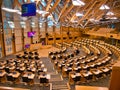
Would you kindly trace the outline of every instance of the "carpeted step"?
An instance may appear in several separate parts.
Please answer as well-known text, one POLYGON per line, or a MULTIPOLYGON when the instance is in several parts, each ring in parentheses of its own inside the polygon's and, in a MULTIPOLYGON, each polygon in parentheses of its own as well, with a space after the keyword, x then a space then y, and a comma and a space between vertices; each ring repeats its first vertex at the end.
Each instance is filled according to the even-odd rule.
POLYGON ((67 85, 53 85, 52 88, 52 90, 69 90, 67 85))
POLYGON ((60 75, 56 74, 55 75, 51 75, 50 83, 51 82, 58 81, 62 81, 62 79, 60 75))

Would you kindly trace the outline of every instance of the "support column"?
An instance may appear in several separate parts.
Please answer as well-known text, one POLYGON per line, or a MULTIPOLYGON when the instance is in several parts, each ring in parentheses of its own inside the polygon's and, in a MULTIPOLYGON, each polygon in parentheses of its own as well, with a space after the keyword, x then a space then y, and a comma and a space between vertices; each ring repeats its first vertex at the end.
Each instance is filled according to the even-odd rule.
POLYGON ((47 29, 48 27, 47 22, 45 22, 45 42, 47 46, 48 44, 48 33, 47 29))
MULTIPOLYGON (((33 37, 31 37, 31 44, 33 44, 33 37)), ((31 26, 30 31, 32 32, 33 31, 31 26)))
POLYGON ((25 45, 24 41, 25 43, 24 37, 25 39, 24 34, 24 28, 21 29, 22 37, 22 50, 24 50, 25 45))
POLYGON ((12 33, 12 41, 13 53, 16 53, 16 49, 15 38, 15 32, 13 28, 12 33))
POLYGON ((60 26, 60 30, 61 40, 62 45, 63 43, 63 32, 62 28, 64 27, 60 26))
POLYGON ((53 37, 54 44, 55 46, 56 42, 56 35, 55 26, 53 26, 53 31, 54 39, 53 37))
POLYGON ((69 31, 69 27, 67 27, 67 41, 69 44, 69 36, 70 32, 69 31))
POLYGON ((41 35, 39 22, 38 23, 38 40, 39 44, 40 42, 41 35))

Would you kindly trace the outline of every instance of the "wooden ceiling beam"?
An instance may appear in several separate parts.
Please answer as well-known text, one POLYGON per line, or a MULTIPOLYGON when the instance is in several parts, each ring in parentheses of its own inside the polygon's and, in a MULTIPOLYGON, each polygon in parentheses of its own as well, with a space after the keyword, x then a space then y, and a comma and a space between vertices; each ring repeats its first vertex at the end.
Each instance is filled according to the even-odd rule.
POLYGON ((28 0, 26 1, 29 3, 32 1, 28 0))
MULTIPOLYGON (((45 10, 46 9, 40 1, 39 1, 37 5, 39 6, 40 4, 42 6, 42 10, 45 10)), ((40 8, 39 7, 39 9, 40 9, 40 8)))
POLYGON ((50 7, 52 0, 49 0, 46 7, 46 11, 48 11, 50 7))
POLYGON ((65 10, 60 19, 65 18, 63 17, 67 17, 66 16, 74 7, 73 3, 69 8, 66 9, 66 12, 65 10))
POLYGON ((71 0, 66 0, 66 3, 65 1, 64 6, 59 14, 58 18, 58 22, 60 18, 63 13, 67 7, 67 6, 70 1, 71 0))
POLYGON ((17 6, 21 11, 21 4, 18 0, 14 0, 13 7, 13 8, 17 6))
POLYGON ((100 9, 99 9, 101 6, 102 5, 105 3, 106 3, 107 0, 104 0, 104 3, 103 1, 99 3, 99 4, 95 6, 93 14, 91 11, 90 15, 91 15, 88 19, 87 17, 87 22, 83 25, 86 26, 88 24, 91 18, 91 17, 95 17, 97 14, 98 16, 98 14, 100 11, 100 9))
POLYGON ((76 13, 80 11, 86 11, 86 10, 91 4, 92 3, 95 1, 93 0, 89 3, 85 3, 87 4, 83 7, 82 8, 78 7, 78 8, 74 14, 72 16, 70 20, 71 21, 73 21, 77 18, 76 13))
POLYGON ((52 8, 47 12, 49 12, 48 15, 47 13, 45 17, 47 17, 49 14, 50 16, 50 12, 51 14, 55 9, 61 0, 56 0, 56 1, 53 6, 54 7, 50 7, 52 8))
POLYGON ((78 22, 78 26, 81 22, 81 21, 85 20, 85 19, 89 13, 93 10, 93 8, 97 2, 96 0, 87 11, 83 17, 82 15, 82 17, 78 22))

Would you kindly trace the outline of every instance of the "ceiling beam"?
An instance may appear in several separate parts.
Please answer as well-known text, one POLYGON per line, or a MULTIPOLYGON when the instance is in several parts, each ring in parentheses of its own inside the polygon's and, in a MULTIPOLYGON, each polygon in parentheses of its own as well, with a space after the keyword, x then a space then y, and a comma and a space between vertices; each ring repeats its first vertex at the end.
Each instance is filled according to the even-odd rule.
POLYGON ((86 19, 88 19, 86 23, 83 25, 86 26, 88 24, 91 18, 91 17, 95 17, 97 15, 102 15, 98 13, 100 12, 100 9, 99 9, 101 6, 102 5, 105 3, 106 3, 107 0, 103 0, 103 1, 99 3, 99 4, 95 6, 94 10, 95 11, 88 14, 92 15, 88 18, 86 19))
POLYGON ((49 14, 50 16, 50 12, 51 14, 55 9, 61 0, 56 0, 56 1, 53 6, 54 7, 50 7, 52 8, 47 12, 49 12, 48 15, 47 13, 45 17, 47 17, 49 14))
POLYGON ((93 3, 95 1, 93 0, 89 3, 86 3, 86 5, 82 7, 78 7, 78 9, 76 6, 77 9, 75 13, 74 13, 70 19, 70 21, 73 21, 77 18, 76 13, 80 11, 81 12, 82 11, 86 11, 87 7, 88 9, 90 5, 91 7, 91 3, 93 3))
POLYGON ((78 26, 81 22, 81 21, 85 20, 87 16, 88 16, 91 11, 92 13, 92 11, 94 7, 98 1, 95 1, 91 6, 86 12, 84 16, 82 16, 82 17, 78 22, 78 26))
POLYGON ((52 0, 49 0, 46 7, 46 11, 48 11, 50 7, 52 0))
POLYGON ((0 7, 1 7, 3 0, 0 0, 0 7))
POLYGON ((26 1, 29 3, 32 1, 28 0, 26 1))
POLYGON ((74 7, 73 3, 71 6, 66 9, 66 12, 65 10, 63 14, 62 14, 60 19, 62 20, 74 7))
POLYGON ((17 6, 21 11, 21 4, 18 0, 14 0, 13 7, 13 8, 17 6))
MULTIPOLYGON (((37 6, 39 7, 40 4, 42 6, 42 10, 44 10, 46 9, 40 1, 38 2, 37 6)), ((39 8, 40 9, 40 8, 39 8)))
POLYGON ((60 18, 63 13, 67 7, 67 6, 70 1, 71 0, 66 0, 66 3, 65 1, 64 6, 59 14, 58 18, 58 22, 60 18))

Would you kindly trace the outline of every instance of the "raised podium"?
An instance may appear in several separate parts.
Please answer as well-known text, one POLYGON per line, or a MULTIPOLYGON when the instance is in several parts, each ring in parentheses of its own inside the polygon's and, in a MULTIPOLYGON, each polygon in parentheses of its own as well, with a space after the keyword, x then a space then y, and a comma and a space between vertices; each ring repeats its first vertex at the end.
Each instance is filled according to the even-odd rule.
POLYGON ((38 44, 30 44, 30 49, 29 47, 30 51, 38 49, 47 49, 53 47, 50 45, 43 45, 40 43, 36 43, 38 44))

